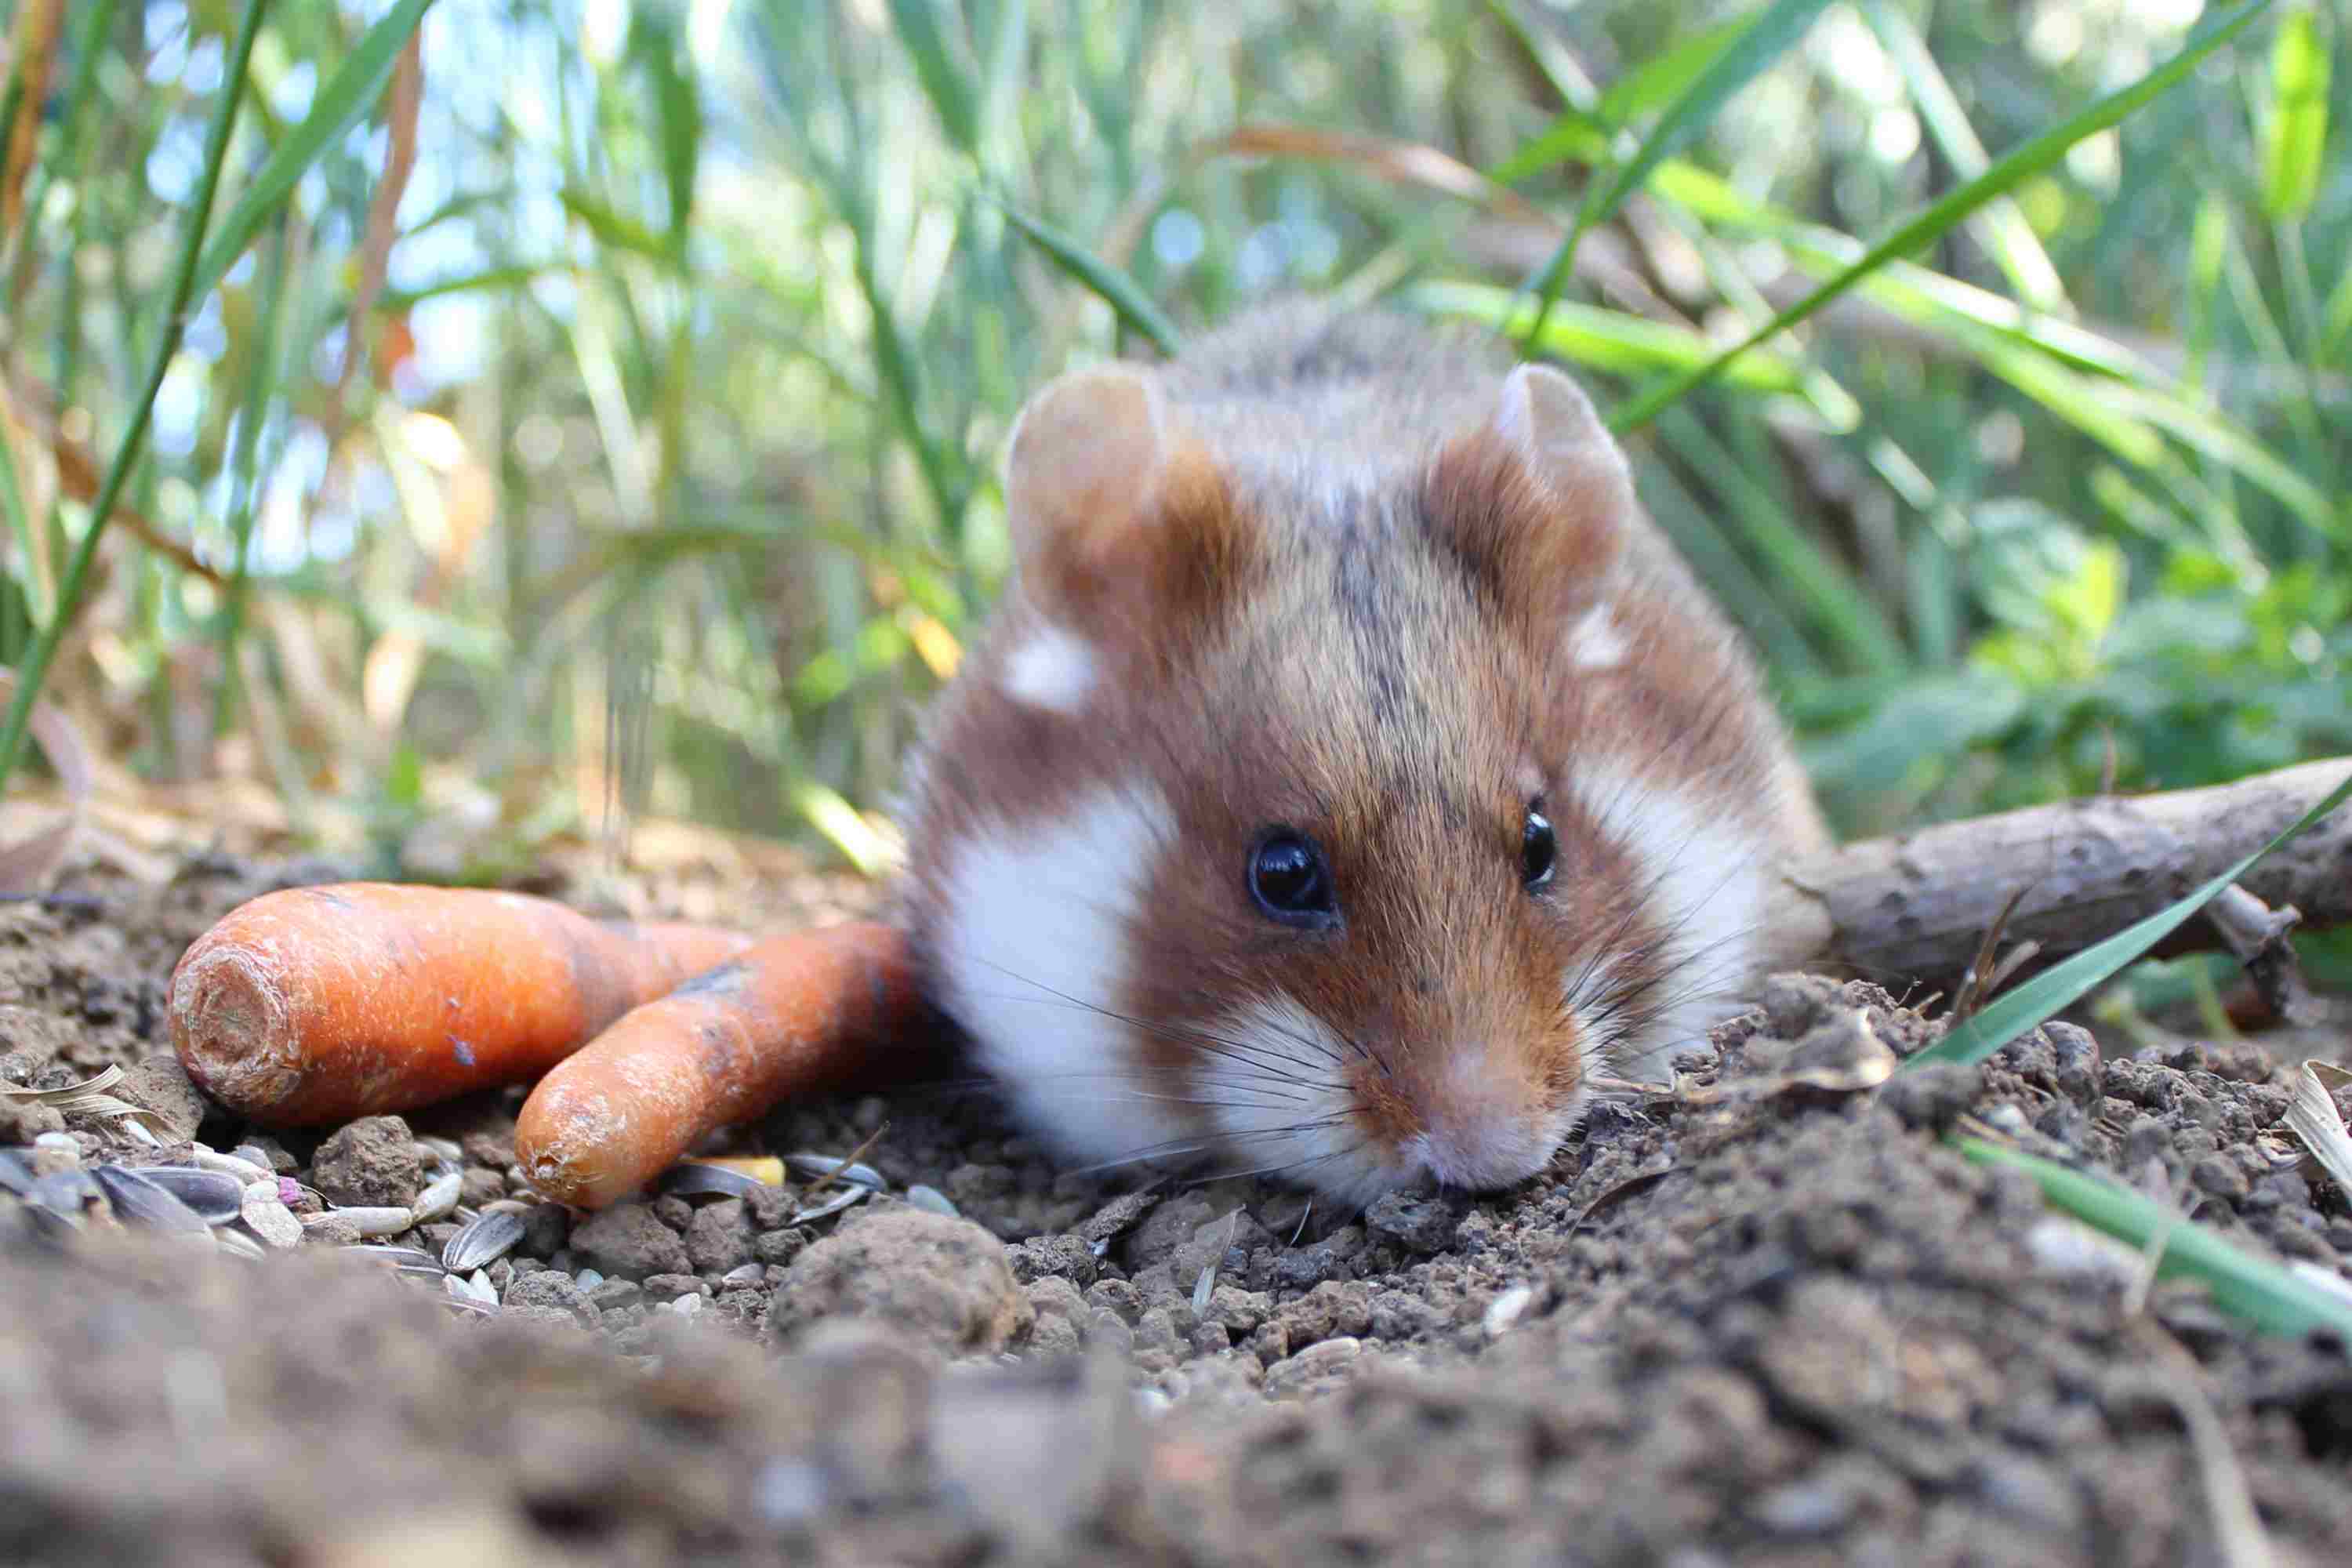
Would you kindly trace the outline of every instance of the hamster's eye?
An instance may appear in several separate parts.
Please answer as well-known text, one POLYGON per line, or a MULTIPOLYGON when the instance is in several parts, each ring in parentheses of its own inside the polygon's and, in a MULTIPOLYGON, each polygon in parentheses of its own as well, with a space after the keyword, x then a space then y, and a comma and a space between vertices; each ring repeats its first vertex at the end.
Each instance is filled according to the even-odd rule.
POLYGON ((1329 923, 1337 912, 1331 877, 1321 851, 1309 838, 1290 829, 1276 828, 1261 838, 1251 853, 1247 874, 1249 889, 1263 912, 1284 924, 1318 926, 1329 923))
POLYGON ((1552 825, 1540 810, 1540 802, 1529 806, 1524 824, 1521 851, 1522 884, 1531 891, 1549 884, 1553 878, 1557 853, 1557 846, 1552 825))

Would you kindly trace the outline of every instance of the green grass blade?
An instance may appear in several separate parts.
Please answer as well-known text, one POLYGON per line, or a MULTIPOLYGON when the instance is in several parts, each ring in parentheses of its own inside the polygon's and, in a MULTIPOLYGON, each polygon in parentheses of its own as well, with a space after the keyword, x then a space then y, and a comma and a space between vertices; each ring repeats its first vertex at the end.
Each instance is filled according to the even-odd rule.
POLYGON ((1979 176, 1959 186, 1898 227, 1843 270, 1715 359, 1627 402, 1610 414, 1609 427, 1620 434, 1646 423, 1663 408, 1715 378, 1734 360, 1804 320, 1872 274, 1936 240, 1976 210, 2056 163, 2076 143, 2117 123, 2188 76, 2200 61, 2233 38, 2271 5, 2271 0, 2252 0, 2236 10, 2201 24, 2175 56, 2137 80, 2016 148, 1979 176))
MULTIPOLYGON (((1670 322, 1570 301, 1557 302, 1539 341, 1530 337, 1535 326, 1535 303, 1501 287, 1448 281, 1428 281, 1401 290, 1397 302, 1408 309, 1480 321, 1525 344, 1595 369, 1618 374, 1651 372, 1700 363, 1713 353, 1712 344, 1703 335, 1670 322)), ((1758 392, 1791 393, 1802 387, 1802 367, 1785 356, 1767 353, 1728 373, 1737 384, 1758 392)))
POLYGON ((402 50, 434 0, 400 0, 363 36, 334 75, 318 92, 308 115, 278 145, 219 224, 197 267, 190 300, 199 300, 210 292, 262 230, 312 164, 365 117, 383 95, 402 50))
POLYGON ((2300 6, 2282 17, 2270 60, 2270 105, 2262 133, 2263 207, 2273 222, 2295 222, 2308 214, 2317 195, 2324 168, 2328 125, 2330 55, 2315 7, 2300 6))
POLYGON ((966 153, 976 156, 980 127, 979 92, 972 72, 953 48, 948 27, 953 10, 940 0, 891 0, 889 10, 899 39, 915 67, 919 80, 952 142, 966 153))
POLYGON ((631 252, 667 265, 677 260, 677 251, 670 239, 639 221, 619 212, 585 191, 568 184, 557 193, 564 209, 581 220, 600 243, 615 249, 631 252))
POLYGON ((1006 218, 1063 270, 1108 302, 1122 321, 1152 342, 1162 353, 1173 356, 1179 349, 1182 336, 1174 324, 1132 278, 1097 257, 1071 237, 1002 200, 992 198, 1006 218))
POLYGON ((673 253, 683 255, 694 201, 703 128, 701 106, 693 75, 679 65, 681 46, 672 21, 651 8, 642 8, 635 13, 632 46, 651 86, 667 197, 669 246, 673 253))
POLYGON ((1750 28, 1754 18, 1742 15, 1710 26, 1634 67, 1605 90, 1595 111, 1602 122, 1622 126, 1670 103, 1685 92, 1750 28))
POLYGON ((1978 1163, 2007 1166, 2031 1174, 2052 1204, 2120 1241, 2144 1251, 2162 1241, 2156 1266, 2159 1277, 2189 1277, 2203 1282, 2217 1305, 2265 1332, 2291 1336, 2327 1331, 2352 1342, 2352 1306, 2145 1196, 2107 1179, 1979 1138, 1956 1140, 1962 1155, 1978 1163))
POLYGON ((1592 116, 1573 109, 1562 111, 1544 131, 1500 163, 1485 171, 1486 178, 1499 185, 1512 185, 1560 162, 1596 163, 1605 154, 1610 141, 1608 127, 1592 116))
POLYGON ((1948 1033, 1941 1040, 1905 1060, 1904 1070, 1929 1062, 1979 1062, 2059 1013, 2153 947, 2266 856, 2320 820, 2352 795, 2352 773, 2345 781, 2276 837, 2175 903, 2063 962, 2002 996, 1948 1033))
POLYGON ((1540 336, 1571 267, 1576 248, 1587 230, 1607 221, 1662 162, 1678 153, 1702 133, 1722 106, 1803 37, 1828 0, 1775 0, 1754 15, 1737 39, 1719 51, 1664 110, 1633 157, 1618 167, 1607 183, 1595 185, 1580 206, 1570 230, 1539 273, 1535 287, 1538 300, 1532 336, 1540 336))
MULTIPOLYGON (((1885 0, 1869 0, 1863 10, 1867 22, 1895 62, 1924 121, 1960 179, 1972 179, 1982 174, 1992 163, 1967 116, 1967 111, 1907 13, 1885 0)), ((2071 306, 2054 264, 2014 199, 2003 197, 1988 204, 1974 220, 1973 226, 2022 301, 2036 310, 2071 313, 2071 306)))
POLYGON ((201 172, 187 207, 173 284, 158 324, 155 351, 142 394, 131 408, 131 420, 100 483, 87 525, 60 581, 54 609, 17 672, 15 695, 0 730, 0 791, 4 791, 23 750, 30 715, 50 666, 79 607, 95 552, 143 447, 157 398, 181 342, 192 301, 201 248, 268 0, 248 0, 229 53, 207 135, 201 172))

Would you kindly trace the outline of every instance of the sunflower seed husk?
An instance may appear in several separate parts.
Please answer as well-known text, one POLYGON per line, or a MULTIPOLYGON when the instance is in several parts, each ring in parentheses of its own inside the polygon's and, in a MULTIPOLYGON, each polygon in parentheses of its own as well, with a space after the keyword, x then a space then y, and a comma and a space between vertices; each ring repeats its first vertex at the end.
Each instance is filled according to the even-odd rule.
POLYGON ((242 1208, 243 1224, 264 1243, 279 1249, 291 1249, 301 1246, 305 1234, 299 1222, 277 1195, 274 1183, 256 1183, 246 1190, 242 1208))
POLYGON ((425 1135, 415 1138, 415 1142, 421 1158, 439 1161, 452 1164, 462 1164, 464 1156, 461 1147, 456 1141, 436 1135, 425 1135))
POLYGON ((350 1222, 362 1237, 381 1237, 397 1235, 412 1227, 414 1222, 409 1209, 403 1206, 356 1205, 333 1209, 331 1214, 350 1222))
POLYGON ((665 1195, 686 1196, 713 1194, 741 1198, 767 1184, 741 1172, 730 1168, 688 1160, 667 1169, 658 1179, 658 1191, 665 1195))
POLYGON ((437 1222, 454 1212, 462 1190, 462 1173, 453 1171, 431 1182, 411 1205, 409 1210, 413 1224, 421 1225, 437 1222))
POLYGON ((930 1185, 919 1184, 910 1186, 904 1194, 905 1200, 909 1206, 950 1217, 961 1217, 960 1211, 955 1204, 942 1193, 930 1185))
POLYGON ((401 1273, 427 1274, 437 1277, 446 1272, 440 1262, 430 1253, 421 1248, 363 1242, 346 1249, 401 1273))
POLYGON ((467 1281, 458 1275, 445 1276, 443 1283, 444 1299, 448 1305, 474 1315, 488 1316, 496 1314, 499 1309, 494 1299, 487 1301, 474 1293, 467 1281))
POLYGON ((793 1171, 809 1175, 836 1177, 843 1182, 877 1190, 887 1184, 878 1172, 863 1163, 845 1163, 836 1157, 814 1153, 796 1153, 784 1156, 786 1164, 793 1171))
POLYGON ((268 1152, 254 1145, 245 1144, 231 1151, 231 1157, 245 1161, 271 1174, 276 1174, 276 1168, 268 1152))
POLYGON ((257 1261, 264 1259, 268 1255, 261 1245, 239 1230, 222 1228, 214 1231, 215 1242, 221 1250, 233 1256, 257 1261))
POLYGON ((504 1256, 520 1241, 527 1227, 520 1212, 488 1207, 447 1241, 443 1250, 441 1263, 454 1273, 470 1273, 504 1256))
POLYGON ((232 1154, 220 1153, 201 1143, 193 1144, 189 1162, 199 1169, 227 1174, 237 1179, 240 1189, 254 1181, 273 1178, 274 1173, 266 1163, 258 1164, 232 1154))
POLYGON ((57 1244, 70 1240, 80 1229, 79 1219, 71 1215, 58 1213, 37 1202, 26 1201, 20 1207, 29 1225, 32 1234, 43 1241, 57 1244))
POLYGON ((168 1189, 135 1170, 102 1164, 91 1172, 119 1215, 146 1227, 169 1235, 207 1235, 211 1228, 208 1220, 168 1189))
POLYGON ((852 1184, 843 1188, 823 1203, 797 1211, 787 1223, 795 1226, 823 1219, 840 1213, 867 1196, 873 1189, 861 1184, 852 1184))
POLYGON ((108 1207, 105 1192, 87 1171, 72 1170, 54 1173, 36 1179, 28 1200, 34 1206, 77 1219, 94 1207, 108 1207))
POLYGON ((487 1269, 476 1269, 466 1280, 468 1289, 477 1300, 495 1308, 500 1305, 498 1289, 492 1281, 487 1269))
POLYGON ((23 1197, 30 1193, 35 1178, 29 1164, 25 1157, 13 1149, 0 1149, 0 1189, 23 1197))
POLYGON ((760 1285, 764 1279, 766 1265, 754 1261, 745 1263, 730 1270, 721 1278, 720 1284, 730 1288, 739 1288, 760 1285))
POLYGON ((136 1172, 142 1179, 167 1191, 212 1226, 226 1225, 240 1215, 244 1184, 229 1173, 185 1165, 141 1166, 136 1172))

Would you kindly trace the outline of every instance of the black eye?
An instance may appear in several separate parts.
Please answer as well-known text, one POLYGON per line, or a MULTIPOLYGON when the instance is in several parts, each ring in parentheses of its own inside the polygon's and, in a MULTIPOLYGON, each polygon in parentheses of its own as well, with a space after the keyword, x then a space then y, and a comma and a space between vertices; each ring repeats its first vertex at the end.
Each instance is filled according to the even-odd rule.
POLYGON ((1557 848, 1552 825, 1537 805, 1531 805, 1525 820, 1521 849, 1521 869, 1523 884, 1532 891, 1549 883, 1553 876, 1557 848))
POLYGON ((1264 913, 1280 922, 1301 926, 1327 925, 1337 913, 1331 877, 1323 854, 1310 839, 1289 829, 1275 829, 1263 837, 1253 850, 1248 864, 1248 887, 1264 913))

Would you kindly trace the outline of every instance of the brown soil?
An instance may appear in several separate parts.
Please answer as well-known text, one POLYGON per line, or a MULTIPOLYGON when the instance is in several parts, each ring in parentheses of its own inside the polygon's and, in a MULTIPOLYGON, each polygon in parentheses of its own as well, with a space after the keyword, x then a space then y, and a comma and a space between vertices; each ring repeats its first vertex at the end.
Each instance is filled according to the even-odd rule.
MULTIPOLYGON (((1059 1175, 980 1100, 817 1101, 733 1136, 732 1151, 848 1154, 863 1143, 888 1189, 837 1215, 793 1224, 826 1190, 664 1197, 587 1220, 530 1207, 522 1241, 482 1273, 499 1313, 464 1310, 431 1274, 403 1275, 321 1237, 258 1264, 119 1231, 96 1212, 60 1247, 0 1198, 0 1560, 44 1563, 2224 1563, 2231 1489, 2243 1487, 2279 1563, 2352 1562, 2352 1363, 2343 1344, 2257 1338, 2185 1287, 2158 1285, 2050 1213, 2021 1178, 1968 1164, 1937 1138, 1963 1112, 2143 1184, 2160 1180, 2249 1247, 2352 1273, 2346 1196, 2281 1154, 2285 1077, 2258 1046, 2178 1043, 2127 1053, 2057 1025, 1979 1069, 1928 1069, 1873 1093, 1752 1092, 1780 1072, 1878 1041, 1908 1052, 1937 1030, 1869 987, 1788 980, 1723 1032, 1683 1098, 1606 1102, 1546 1179, 1500 1198, 1394 1200, 1341 1215, 1256 1183, 1126 1184, 1059 1175), (2207 1423, 2227 1436, 2225 1458, 2189 1436, 2207 1423)), ((207 922, 272 879, 242 862, 193 862, 165 889, 94 884, 88 902, 0 910, 0 1079, 48 1086, 155 1057, 170 963, 207 922)), ((243 1145, 281 1170, 297 1213, 334 1194, 404 1204, 441 1168, 460 1170, 469 1209, 510 1195, 512 1093, 344 1131, 269 1138, 185 1097, 166 1067, 145 1067, 121 1088, 181 1121, 152 1148, 111 1122, 71 1120, 39 1158, 146 1164, 243 1145)), ((778 921, 860 894, 814 881, 711 893, 640 887, 643 904, 778 921)), ((56 1130, 43 1115, 10 1113, 0 1144, 56 1130)), ((455 1219, 388 1239, 438 1253, 455 1219)))

